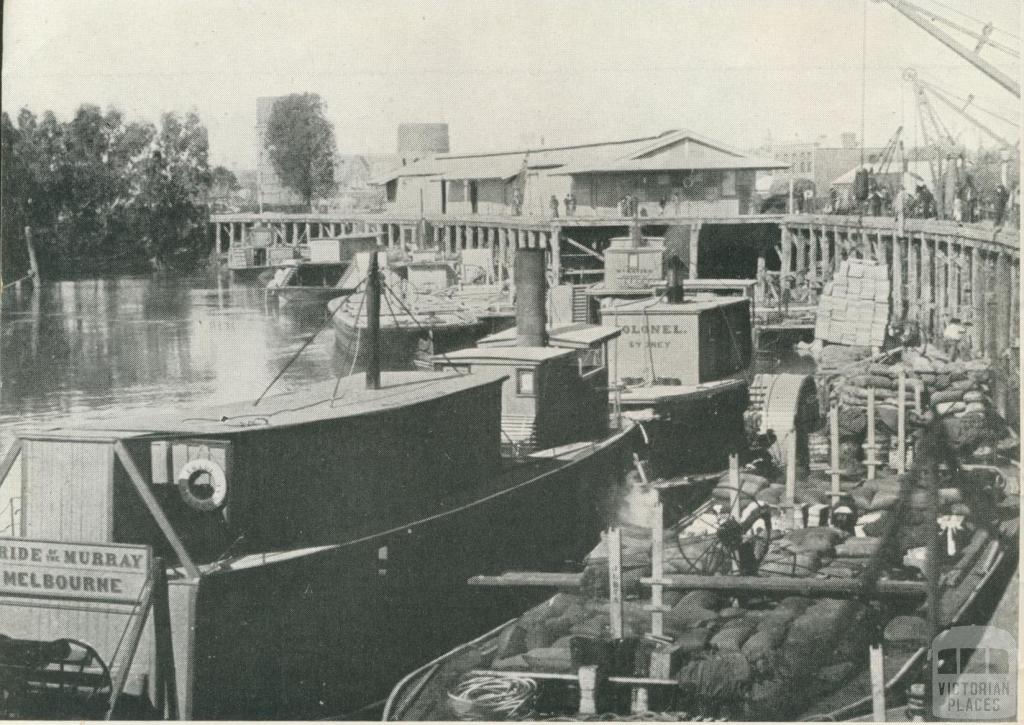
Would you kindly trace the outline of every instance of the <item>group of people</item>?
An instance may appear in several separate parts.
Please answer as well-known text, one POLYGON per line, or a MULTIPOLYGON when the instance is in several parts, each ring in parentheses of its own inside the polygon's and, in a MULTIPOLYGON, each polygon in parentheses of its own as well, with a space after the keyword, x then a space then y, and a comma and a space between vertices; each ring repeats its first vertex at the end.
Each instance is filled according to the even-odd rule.
POLYGON ((945 189, 943 209, 926 183, 917 183, 912 190, 903 185, 899 185, 894 196, 891 192, 888 185, 874 177, 870 169, 860 169, 855 178, 851 202, 844 203, 839 191, 834 187, 829 191, 832 213, 859 213, 871 216, 895 216, 898 220, 906 218, 945 218, 961 223, 980 223, 986 211, 996 227, 1000 227, 1008 222, 1016 224, 1019 220, 1019 185, 1011 192, 1003 183, 999 183, 986 201, 977 188, 971 175, 964 176, 962 181, 951 182, 945 189))
MULTIPOLYGON (((565 197, 562 203, 566 217, 572 217, 576 215, 577 202, 574 194, 570 191, 565 197)), ((559 201, 556 195, 552 194, 550 198, 549 203, 552 218, 559 218, 559 201)))

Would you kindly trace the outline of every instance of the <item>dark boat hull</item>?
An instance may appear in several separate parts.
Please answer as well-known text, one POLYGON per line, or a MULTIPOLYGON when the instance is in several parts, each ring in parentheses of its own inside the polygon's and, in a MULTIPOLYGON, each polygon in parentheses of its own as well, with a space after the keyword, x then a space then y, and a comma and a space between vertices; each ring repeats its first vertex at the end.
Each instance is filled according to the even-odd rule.
POLYGON ((311 555, 245 570, 220 572, 201 578, 196 606, 190 717, 202 719, 311 718, 356 714, 367 705, 384 698, 401 675, 470 636, 491 627, 543 597, 543 593, 518 597, 473 590, 465 584, 471 575, 517 568, 554 568, 579 559, 595 544, 614 504, 617 485, 638 440, 636 428, 627 428, 567 461, 520 464, 505 472, 491 493, 476 497, 438 515, 311 555))
MULTIPOLYGON (((435 327, 408 325, 388 325, 386 317, 381 324, 379 340, 381 366, 385 370, 410 370, 430 365, 430 359, 433 355, 474 346, 477 341, 491 332, 490 326, 481 322, 435 327)), ((347 360, 355 359, 358 366, 364 366, 368 349, 365 343, 365 328, 361 332, 346 315, 339 313, 332 317, 337 347, 347 360)))

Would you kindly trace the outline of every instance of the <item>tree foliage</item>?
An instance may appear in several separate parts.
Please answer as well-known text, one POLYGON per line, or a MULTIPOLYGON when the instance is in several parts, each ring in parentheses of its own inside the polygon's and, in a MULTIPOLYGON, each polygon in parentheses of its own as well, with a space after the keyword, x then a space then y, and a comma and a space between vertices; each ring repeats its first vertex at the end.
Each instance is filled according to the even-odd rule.
POLYGON ((328 197, 335 190, 334 167, 335 140, 332 123, 325 116, 322 102, 318 94, 290 94, 277 99, 274 103, 268 120, 264 143, 276 172, 283 185, 299 194, 307 206, 311 205, 313 199, 328 197))
POLYGON ((68 122, 60 122, 50 110, 39 118, 24 108, 14 123, 6 113, 2 114, 2 206, 3 262, 7 278, 19 272, 24 263, 24 226, 31 226, 43 270, 60 274, 94 263, 144 267, 151 261, 157 264, 198 258, 205 250, 206 201, 211 182, 207 133, 196 113, 163 115, 159 125, 126 121, 121 111, 83 104, 68 122))

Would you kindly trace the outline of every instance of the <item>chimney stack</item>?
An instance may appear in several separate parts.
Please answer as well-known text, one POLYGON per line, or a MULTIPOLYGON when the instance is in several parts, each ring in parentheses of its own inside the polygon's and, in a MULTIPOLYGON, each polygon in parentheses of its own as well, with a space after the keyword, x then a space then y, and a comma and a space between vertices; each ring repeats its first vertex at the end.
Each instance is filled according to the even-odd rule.
POLYGON ((521 248, 516 250, 514 265, 514 278, 516 290, 516 300, 517 346, 544 347, 547 343, 546 320, 546 251, 541 248, 521 248))

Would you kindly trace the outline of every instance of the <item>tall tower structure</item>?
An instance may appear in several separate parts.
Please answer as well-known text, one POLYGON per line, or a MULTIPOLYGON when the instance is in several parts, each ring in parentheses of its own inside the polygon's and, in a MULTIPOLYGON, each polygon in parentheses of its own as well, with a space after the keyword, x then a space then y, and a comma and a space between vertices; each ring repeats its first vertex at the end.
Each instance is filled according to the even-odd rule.
POLYGON ((424 157, 449 152, 449 131, 447 123, 403 123, 398 125, 397 138, 397 151, 403 165, 424 157))

